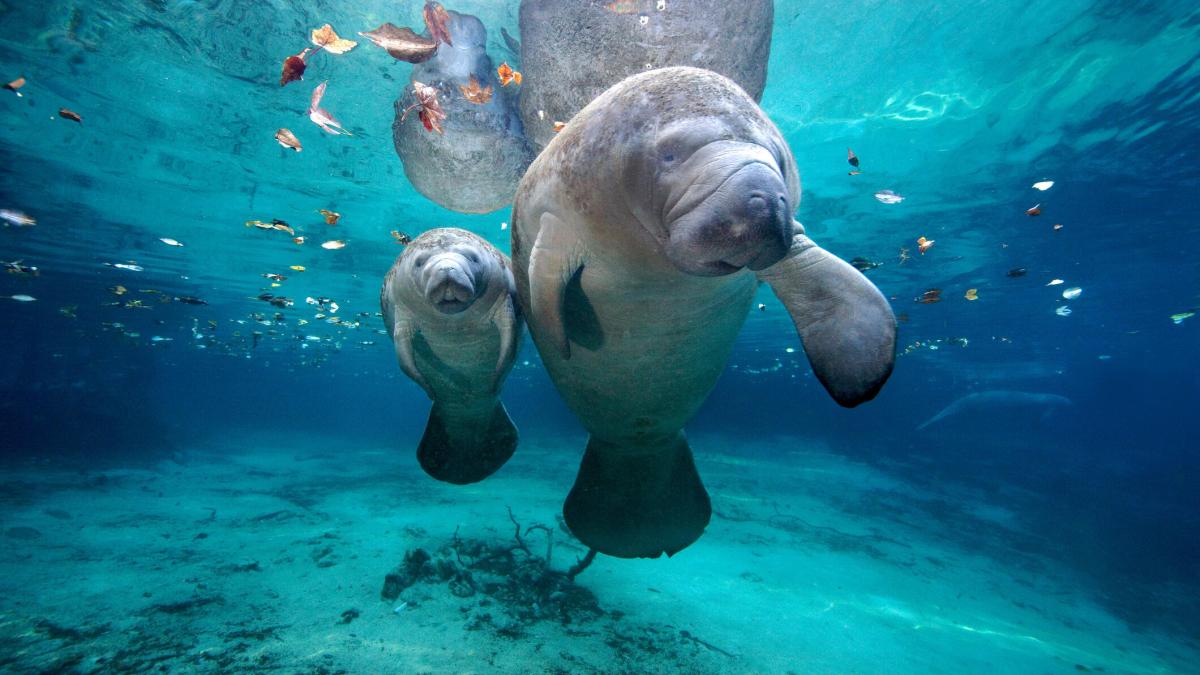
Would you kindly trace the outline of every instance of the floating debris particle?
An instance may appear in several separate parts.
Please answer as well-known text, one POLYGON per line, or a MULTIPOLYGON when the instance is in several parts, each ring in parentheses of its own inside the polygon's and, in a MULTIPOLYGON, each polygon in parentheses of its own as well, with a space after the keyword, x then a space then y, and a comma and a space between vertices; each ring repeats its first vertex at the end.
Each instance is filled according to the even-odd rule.
POLYGON ((304 244, 306 240, 306 236, 299 236, 292 239, 294 244, 300 245, 304 244))
POLYGON ((766 310, 766 305, 763 303, 758 303, 757 308, 760 312, 766 310))
POLYGON ((332 250, 342 249, 346 246, 346 242, 342 240, 332 240, 321 243, 321 247, 325 249, 332 250))
POLYGON ((204 300, 197 297, 184 295, 185 296, 178 296, 174 297, 175 301, 185 304, 194 305, 207 305, 208 303, 204 300))
POLYGON ((301 265, 293 265, 288 267, 290 268, 288 269, 294 270, 292 271, 302 272, 306 271, 306 267, 305 267, 301 265))
POLYGON ((1062 296, 1064 299, 1071 300, 1078 298, 1082 294, 1082 289, 1078 287, 1071 287, 1066 289, 1062 292, 1062 296))
POLYGON ((1042 212, 1041 207, 1040 209, 1040 203, 1026 210, 1026 215, 1031 216, 1040 216, 1042 212))
POLYGON ((297 152, 303 151, 302 144, 294 134, 288 128, 279 128, 275 134, 274 138, 282 147, 292 149, 297 152))
POLYGON ((175 247, 182 247, 185 245, 180 242, 172 238, 163 237, 158 240, 167 245, 175 247))
POLYGON ((1064 305, 1057 308, 1054 312, 1059 316, 1065 317, 1071 315, 1072 311, 1068 306, 1064 305))
POLYGON ((143 267, 134 263, 106 263, 103 265, 119 269, 136 272, 140 272, 145 271, 143 267))
POLYGON ((78 317, 76 313, 78 308, 77 305, 68 305, 58 309, 60 315, 73 319, 78 317))
POLYGON ((552 131, 556 133, 560 132, 566 127, 566 123, 559 121, 555 121, 552 125, 552 131))
POLYGON ((337 224, 342 214, 325 209, 319 209, 318 211, 324 218, 326 224, 331 225, 337 225, 337 224))
POLYGON ((508 223, 506 222, 502 222, 500 226, 500 230, 505 232, 508 228, 508 223))
POLYGON ((1046 286, 1055 286, 1063 284, 1064 280, 1056 278, 1046 284, 1046 286))
POLYGON ((311 42, 319 48, 333 54, 339 55, 348 52, 357 46, 357 42, 339 37, 330 24, 325 24, 321 28, 312 30, 311 35, 311 42))
POLYGON ((923 255, 926 251, 934 246, 936 240, 930 240, 923 236, 920 236, 917 241, 919 253, 923 255))
POLYGON ((412 84, 412 89, 416 102, 408 107, 403 111, 400 120, 401 124, 406 118, 408 113, 415 109, 418 113, 418 117, 427 131, 440 133, 444 133, 441 122, 446 119, 446 115, 439 102, 436 88, 414 80, 412 84))
POLYGON ((855 154, 849 147, 847 150, 848 155, 847 159, 849 164, 855 168, 859 168, 860 164, 859 158, 855 154))
POLYGON ((14 294, 16 295, 6 296, 11 300, 19 302, 31 302, 36 301, 36 298, 32 296, 24 294, 14 294))
POLYGON ((78 113, 66 108, 60 108, 57 114, 61 117, 78 123, 82 123, 82 118, 78 113))
POLYGON ((1171 315, 1170 318, 1175 325, 1180 325, 1186 320, 1196 315, 1194 311, 1186 311, 1171 315))
POLYGON ((1063 224, 1059 223, 1055 223, 1052 227, 1054 231, 1058 231, 1063 229, 1063 224))
POLYGON ((23 264, 23 261, 18 260, 16 261, 0 261, 0 265, 4 267, 7 273, 24 277, 36 277, 40 275, 38 267, 23 264))
POLYGON ((1014 278, 1024 277, 1027 273, 1027 268, 1014 268, 1009 270, 1006 274, 1007 277, 1014 278))
POLYGON ((876 262, 863 257, 855 257, 849 263, 858 270, 864 272, 881 267, 883 263, 876 262))
POLYGON ((10 209, 0 209, 0 220, 3 220, 6 227, 10 225, 20 227, 30 227, 36 225, 36 220, 22 211, 10 209))
POLYGON ((126 287, 120 285, 116 285, 107 289, 115 295, 119 296, 124 295, 127 291, 126 287))
POLYGON ((390 23, 385 23, 371 31, 357 33, 387 51, 394 59, 416 64, 424 62, 433 57, 437 51, 437 40, 420 36, 411 29, 406 27, 398 27, 390 23))
POLYGON ((280 274, 272 273, 263 273, 261 276, 270 280, 280 282, 284 281, 288 278, 280 274))
POLYGON ((1045 191, 1049 189, 1054 185, 1054 181, 1043 181, 1037 182, 1032 185, 1032 188, 1041 191, 1045 191))
POLYGON ((965 293, 964 298, 969 301, 974 301, 978 299, 977 288, 969 288, 965 293))
POLYGON ((889 189, 885 189, 875 193, 874 197, 880 202, 886 204, 897 204, 903 201, 905 198, 889 189))
POLYGON ((407 234, 401 232, 397 230, 392 230, 391 235, 396 242, 402 245, 406 245, 412 242, 412 238, 407 234))
MULTIPOLYGON (((497 69, 497 74, 502 86, 508 86, 511 82, 519 86, 522 82, 522 74, 518 71, 513 70, 507 62, 503 62, 497 69)), ((540 118, 544 120, 544 111, 539 111, 540 118)))
POLYGON ((304 73, 307 67, 306 59, 309 53, 314 51, 309 48, 304 48, 301 52, 295 55, 286 57, 282 67, 280 82, 281 87, 291 82, 301 80, 304 73))
POLYGON ((2 87, 5 89, 11 91, 17 94, 17 96, 22 96, 19 91, 26 83, 26 79, 23 77, 19 77, 7 83, 2 87))

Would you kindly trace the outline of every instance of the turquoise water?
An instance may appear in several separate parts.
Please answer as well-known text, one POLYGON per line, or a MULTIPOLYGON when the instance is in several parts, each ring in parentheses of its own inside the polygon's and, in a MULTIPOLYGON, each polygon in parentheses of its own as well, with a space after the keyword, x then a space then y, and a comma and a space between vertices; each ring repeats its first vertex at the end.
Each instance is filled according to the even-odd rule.
MULTIPOLYGON (((562 571, 586 551, 556 520, 586 440, 526 336, 502 396, 522 435, 516 457, 491 480, 460 488, 433 483, 412 460, 430 404, 400 371, 379 313, 379 284, 402 247, 389 234, 459 226, 510 252, 511 210, 464 214, 440 207, 412 188, 392 143, 393 105, 413 69, 355 35, 388 21, 422 31, 422 3, 188 1, 0 2, 0 80, 27 79, 17 92, 0 90, 0 208, 27 213, 37 225, 0 230, 0 259, 24 265, 1 276, 0 435, 4 440, 2 667, 16 672, 271 669, 299 672, 471 671, 908 672, 1187 672, 1197 660, 1200 532, 1194 411, 1200 398, 1200 278, 1196 151, 1200 144, 1200 14, 1187 2, 776 2, 762 109, 792 146, 804 191, 796 217, 820 245, 847 260, 861 257, 900 321, 895 373, 876 400, 852 411, 836 407, 813 376, 784 308, 762 287, 719 382, 687 429, 717 514, 703 538, 671 559, 629 561, 602 556, 576 580, 595 600, 570 606, 574 621, 541 620, 483 592, 462 600, 430 578, 388 603, 378 590, 408 550, 453 547, 455 530, 490 547, 511 542, 508 513, 556 531, 550 569, 562 571), (280 64, 326 22, 359 45, 344 55, 314 54, 302 82, 278 86, 280 64), (916 430, 951 402, 985 391, 1056 394, 1073 405, 982 405, 916 430), (352 135, 327 135, 306 118, 312 87, 329 81, 323 103, 352 135), (411 630, 397 630, 394 607, 406 600, 419 610, 411 630), (332 298, 341 309, 318 320, 306 298, 332 298), (305 242, 245 222, 285 220, 305 242), (284 126, 304 144, 297 154, 272 139, 284 126), (337 563, 322 567, 320 538, 331 533, 337 563), (847 147, 861 159, 861 175, 848 175, 847 147), (257 299, 263 292, 293 300, 289 309, 257 299), (152 607, 219 597, 175 612, 152 607), (905 198, 887 205, 874 196, 886 189, 905 198), (320 208, 342 214, 336 225, 324 224, 320 208), (939 288, 940 302, 917 302, 939 288)), ((447 9, 477 16, 487 28, 487 55, 520 68, 518 2, 468 0, 447 9)), ((488 573, 525 583, 517 566, 488 573)), ((540 556, 541 530, 528 543, 540 556)))

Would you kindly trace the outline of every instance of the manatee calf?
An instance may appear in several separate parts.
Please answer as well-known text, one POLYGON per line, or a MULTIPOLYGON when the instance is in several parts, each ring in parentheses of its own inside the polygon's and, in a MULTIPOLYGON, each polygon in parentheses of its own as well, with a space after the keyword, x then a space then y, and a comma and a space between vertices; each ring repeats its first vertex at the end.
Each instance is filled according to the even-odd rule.
POLYGON ((445 208, 465 213, 486 213, 501 208, 511 201, 515 188, 531 158, 517 109, 515 90, 500 86, 491 60, 485 51, 486 31, 481 21, 474 16, 448 11, 447 27, 453 44, 440 43, 433 58, 413 66, 412 80, 435 88, 446 119, 441 123, 445 133, 428 132, 416 114, 403 114, 415 100, 409 89, 395 103, 396 115, 393 127, 393 140, 408 179, 420 193, 445 208), (474 99, 484 102, 471 102, 463 90, 474 92, 472 82, 479 88, 474 99))
POLYGON ((965 412, 993 412, 999 409, 1029 407, 1040 411, 1043 420, 1056 411, 1074 405, 1071 400, 1060 395, 1006 390, 990 390, 970 394, 952 403, 937 414, 917 427, 918 432, 949 417, 965 412))
POLYGON ((444 228, 427 231, 410 243, 389 270, 382 287, 381 304, 386 328, 391 334, 401 369, 427 393, 434 403, 418 451, 418 460, 426 472, 439 480, 461 484, 479 481, 498 470, 512 456, 519 436, 498 396, 501 384, 513 365, 523 323, 514 305, 514 281, 509 260, 479 236, 461 229, 444 228))
POLYGON ((815 245, 791 217, 801 197, 796 163, 780 133, 745 92, 722 75, 694 68, 666 68, 632 76, 605 92, 582 110, 534 161, 518 188, 513 211, 512 247, 518 294, 536 344, 556 386, 591 434, 576 481, 564 505, 565 522, 582 542, 606 554, 623 557, 652 557, 681 550, 703 533, 711 508, 682 429, 716 383, 760 281, 768 282, 791 314, 815 374, 840 405, 851 406, 873 398, 890 373, 894 361, 895 323, 888 302, 858 270, 815 245))
POLYGON ((655 67, 692 66, 711 70, 731 78, 757 101, 765 85, 774 13, 774 0, 638 0, 606 1, 522 0, 519 11, 521 66, 525 76, 520 99, 521 114, 530 143, 540 149, 552 140, 554 122, 567 122, 596 96, 626 77, 655 67))

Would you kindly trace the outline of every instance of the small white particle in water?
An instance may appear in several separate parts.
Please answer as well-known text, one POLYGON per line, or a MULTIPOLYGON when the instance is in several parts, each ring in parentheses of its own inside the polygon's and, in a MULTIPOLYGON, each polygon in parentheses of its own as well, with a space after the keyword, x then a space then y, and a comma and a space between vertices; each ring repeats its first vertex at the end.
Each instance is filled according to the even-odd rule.
POLYGON ((502 222, 500 228, 503 232, 504 231, 508 229, 508 223, 506 222, 502 222))
POLYGON ((1045 191, 1049 189, 1054 185, 1054 181, 1042 181, 1035 183, 1031 187, 1040 191, 1045 191))
POLYGON ((643 15, 639 17, 639 23, 641 26, 645 26, 648 24, 649 20, 648 16, 643 15))
POLYGON ((407 602, 404 602, 394 608, 394 613, 399 614, 406 608, 408 604, 407 602))
POLYGON ((787 347, 786 349, 785 347, 785 352, 791 354, 789 353, 793 353, 796 351, 795 348, 791 347, 787 347))
POLYGON ((545 118, 545 111, 543 110, 538 110, 537 112, 539 120, 544 120, 545 118))
POLYGON ((1070 287, 1072 288, 1065 289, 1062 293, 1062 297, 1065 299, 1072 300, 1080 296, 1082 292, 1082 289, 1078 287, 1070 287))
POLYGON ((1070 308, 1064 305, 1057 308, 1055 311, 1056 314, 1064 317, 1068 316, 1073 312, 1070 308))
POLYGON ((659 11, 665 11, 666 7, 666 0, 658 0, 655 8, 659 11))

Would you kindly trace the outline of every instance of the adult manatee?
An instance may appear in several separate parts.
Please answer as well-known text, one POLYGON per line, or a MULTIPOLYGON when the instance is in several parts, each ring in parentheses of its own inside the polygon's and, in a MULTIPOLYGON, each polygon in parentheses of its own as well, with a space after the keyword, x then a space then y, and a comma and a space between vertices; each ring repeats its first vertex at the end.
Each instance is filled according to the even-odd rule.
POLYGON ((486 31, 480 19, 449 10, 448 28, 453 44, 440 43, 433 58, 413 67, 412 80, 437 88, 439 101, 446 115, 443 134, 426 130, 414 112, 402 120, 403 111, 416 102, 409 90, 397 100, 393 136, 396 151, 403 163, 405 175, 420 193, 445 208, 465 213, 485 213, 499 209, 511 201, 515 188, 531 158, 516 106, 516 94, 512 87, 501 89, 491 60, 486 53, 486 31), (480 89, 491 88, 491 98, 483 103, 473 103, 467 99, 461 87, 470 87, 473 76, 480 89))
POLYGON ((969 394, 955 401, 916 428, 921 431, 932 425, 950 417, 966 412, 991 414, 1001 409, 1028 408, 1040 411, 1043 422, 1056 411, 1072 406, 1073 402, 1062 395, 1006 390, 989 390, 969 394))
POLYGON ((498 470, 513 454, 518 440, 517 431, 498 396, 501 385, 514 362, 522 325, 514 304, 514 283, 509 260, 485 240, 465 230, 444 228, 427 231, 410 243, 390 269, 382 286, 381 303, 386 328, 391 334, 401 369, 427 393, 434 403, 418 451, 419 462, 428 474, 442 481, 461 484, 479 481, 498 470))
POLYGON ((773 22, 774 0, 623 0, 522 0, 519 13, 521 40, 521 67, 525 73, 519 106, 529 142, 540 150, 552 140, 554 121, 566 122, 601 92, 630 75, 650 69, 672 66, 693 66, 711 70, 731 78, 758 101, 765 85, 773 22))
POLYGON ((632 76, 605 92, 581 111, 534 161, 518 188, 513 211, 512 251, 518 294, 536 344, 556 386, 591 434, 577 479, 564 505, 565 522, 582 542, 606 554, 623 557, 654 557, 679 551, 700 536, 710 517, 710 505, 682 430, 717 381, 760 281, 768 282, 791 314, 815 374, 838 403, 850 407, 872 398, 890 374, 894 359, 895 323, 888 302, 859 271, 815 245, 791 217, 801 197, 796 163, 780 133, 745 92, 722 75, 694 68, 666 68, 632 76))

